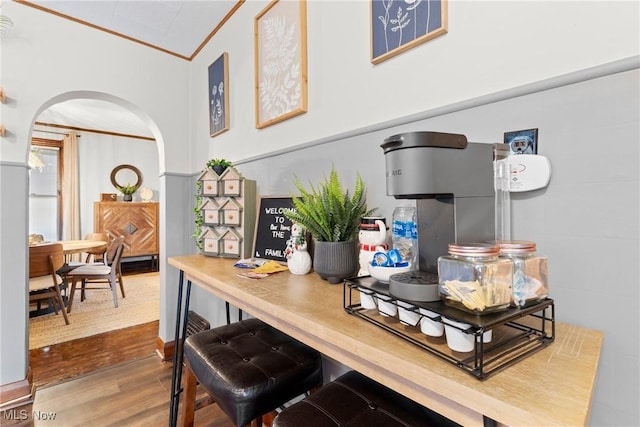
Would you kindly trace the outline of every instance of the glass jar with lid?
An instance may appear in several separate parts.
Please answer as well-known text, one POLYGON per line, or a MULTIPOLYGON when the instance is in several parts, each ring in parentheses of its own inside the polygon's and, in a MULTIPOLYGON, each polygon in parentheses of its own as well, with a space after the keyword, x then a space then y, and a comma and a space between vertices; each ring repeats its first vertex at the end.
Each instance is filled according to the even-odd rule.
POLYGON ((536 254, 536 242, 508 240, 507 241, 497 241, 500 251, 500 257, 512 260, 513 264, 512 297, 512 305, 519 307, 524 307, 530 305, 548 297, 548 281, 547 258, 536 254))
POLYGON ((451 243, 448 247, 449 255, 438 257, 439 290, 442 301, 447 305, 477 314, 486 314, 505 310, 510 306, 512 298, 512 287, 513 263, 510 259, 499 257, 499 245, 490 243, 451 243))

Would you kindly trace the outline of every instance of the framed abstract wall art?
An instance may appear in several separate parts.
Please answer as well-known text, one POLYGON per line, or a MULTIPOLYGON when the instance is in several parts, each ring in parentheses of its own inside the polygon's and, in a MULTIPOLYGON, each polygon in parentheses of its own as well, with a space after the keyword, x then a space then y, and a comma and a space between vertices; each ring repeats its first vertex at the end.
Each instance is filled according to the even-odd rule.
POLYGON ((215 61, 208 67, 209 91, 209 111, 210 137, 214 137, 228 130, 230 125, 229 102, 229 92, 228 53, 225 52, 215 61))
POLYGON ((255 77, 256 99, 256 128, 263 128, 307 112, 307 62, 306 17, 306 0, 272 0, 255 18, 254 28, 255 44, 255 77))
POLYGON ((447 33, 447 0, 371 0, 370 6, 371 16, 371 62, 377 64, 396 55, 443 34, 447 33))

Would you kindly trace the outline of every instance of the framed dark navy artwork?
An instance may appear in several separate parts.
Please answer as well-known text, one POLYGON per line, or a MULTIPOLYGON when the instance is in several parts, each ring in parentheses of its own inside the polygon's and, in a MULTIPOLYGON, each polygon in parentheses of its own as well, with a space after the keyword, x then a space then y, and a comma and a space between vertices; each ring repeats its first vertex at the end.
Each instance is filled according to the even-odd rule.
POLYGON ((443 34, 447 33, 447 0, 371 0, 371 62, 377 64, 396 55, 443 34))
POLYGON ((507 132, 504 133, 504 143, 509 145, 510 149, 510 154, 537 154, 538 148, 538 128, 534 129, 531 129, 507 132))
POLYGON ((229 105, 228 62, 228 53, 225 52, 215 61, 208 67, 209 91, 209 111, 210 137, 216 136, 229 129, 230 118, 229 111, 229 105))

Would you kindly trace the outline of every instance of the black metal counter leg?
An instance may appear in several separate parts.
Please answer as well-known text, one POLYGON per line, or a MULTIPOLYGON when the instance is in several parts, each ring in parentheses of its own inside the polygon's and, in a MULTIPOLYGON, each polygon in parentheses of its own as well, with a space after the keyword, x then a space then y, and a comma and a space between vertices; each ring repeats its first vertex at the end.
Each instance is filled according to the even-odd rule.
POLYGON ((494 420, 486 416, 483 416, 483 426, 486 427, 497 427, 497 422, 494 420))
POLYGON ((172 373, 171 400, 170 404, 169 427, 175 427, 177 424, 180 394, 182 391, 181 379, 182 375, 183 353, 183 347, 181 338, 186 336, 186 331, 187 327, 191 286, 191 281, 187 280, 187 286, 185 298, 184 310, 182 310, 182 295, 184 280, 184 272, 180 271, 178 290, 178 296, 176 318, 176 323, 174 339, 174 351, 172 373))
MULTIPOLYGON (((227 324, 228 326, 231 322, 230 317, 230 306, 229 302, 225 302, 226 312, 226 318, 227 324)), ((238 309, 238 320, 241 321, 243 317, 241 309, 238 309)))

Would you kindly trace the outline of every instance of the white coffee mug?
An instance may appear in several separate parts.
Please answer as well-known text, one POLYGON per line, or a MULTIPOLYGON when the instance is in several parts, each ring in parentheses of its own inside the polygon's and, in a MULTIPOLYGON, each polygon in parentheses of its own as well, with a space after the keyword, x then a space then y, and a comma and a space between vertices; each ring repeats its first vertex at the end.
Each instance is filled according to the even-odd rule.
POLYGON ((429 336, 438 337, 442 336, 444 333, 444 326, 441 321, 433 320, 440 315, 432 311, 423 308, 419 308, 419 311, 422 316, 420 320, 420 328, 422 333, 429 336))

